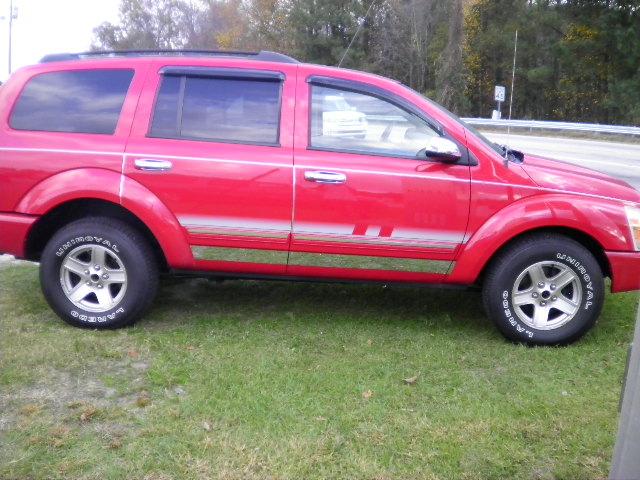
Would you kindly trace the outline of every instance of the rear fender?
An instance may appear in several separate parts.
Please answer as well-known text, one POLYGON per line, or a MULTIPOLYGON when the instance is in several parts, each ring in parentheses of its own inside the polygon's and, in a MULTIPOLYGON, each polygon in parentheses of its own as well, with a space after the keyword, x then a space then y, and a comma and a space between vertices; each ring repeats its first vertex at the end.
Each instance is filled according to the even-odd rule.
POLYGON ((48 178, 34 187, 25 195, 16 208, 17 212, 30 215, 42 215, 67 202, 82 199, 98 199, 118 204, 140 219, 149 229, 157 240, 170 267, 185 269, 193 267, 193 259, 186 235, 176 218, 170 211, 153 193, 137 182, 111 170, 88 168, 65 171, 48 178), (119 195, 122 188, 123 196, 119 195))
POLYGON ((561 194, 545 194, 524 198, 509 205, 492 216, 475 232, 463 247, 448 280, 452 283, 471 284, 477 281, 483 269, 495 254, 506 244, 513 239, 528 232, 543 229, 557 228, 574 230, 591 238, 605 250, 616 251, 633 251, 632 242, 622 202, 592 197, 561 194))

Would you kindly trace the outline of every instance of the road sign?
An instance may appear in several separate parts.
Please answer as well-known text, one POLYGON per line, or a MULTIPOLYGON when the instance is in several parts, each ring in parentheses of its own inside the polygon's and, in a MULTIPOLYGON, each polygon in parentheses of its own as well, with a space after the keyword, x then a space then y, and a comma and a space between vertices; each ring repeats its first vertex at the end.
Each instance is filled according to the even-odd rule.
POLYGON ((500 102, 504 102, 506 97, 506 88, 503 86, 496 85, 498 86, 495 86, 495 91, 494 95, 495 101, 500 102))

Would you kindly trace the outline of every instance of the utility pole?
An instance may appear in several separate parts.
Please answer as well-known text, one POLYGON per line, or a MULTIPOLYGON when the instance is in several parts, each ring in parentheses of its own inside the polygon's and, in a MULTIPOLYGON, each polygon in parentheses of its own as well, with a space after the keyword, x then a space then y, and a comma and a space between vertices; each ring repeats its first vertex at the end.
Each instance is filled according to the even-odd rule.
POLYGON ((17 19, 17 13, 13 5, 13 0, 10 0, 9 6, 8 27, 8 73, 10 76, 12 69, 12 38, 13 20, 17 19))
POLYGON ((512 76, 512 80, 510 96, 509 113, 509 120, 511 120, 514 91, 515 75, 516 60, 517 52, 518 34, 518 30, 516 29, 515 33, 514 52, 513 63, 512 76))

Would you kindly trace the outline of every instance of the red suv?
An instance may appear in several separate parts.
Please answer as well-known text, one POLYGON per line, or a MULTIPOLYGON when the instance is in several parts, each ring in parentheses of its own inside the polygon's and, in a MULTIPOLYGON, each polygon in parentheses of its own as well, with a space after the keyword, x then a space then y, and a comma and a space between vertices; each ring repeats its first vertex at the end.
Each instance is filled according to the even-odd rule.
POLYGON ((14 74, 0 92, 0 252, 39 262, 43 294, 55 312, 73 326, 110 329, 133 323, 152 304, 160 272, 214 275, 219 278, 267 278, 389 282, 482 287, 487 314, 508 339, 533 344, 565 344, 578 338, 594 324, 602 308, 607 276, 614 292, 640 289, 640 194, 625 183, 586 169, 528 155, 495 145, 435 103, 395 81, 367 73, 306 64, 273 52, 105 52, 51 56, 14 74))

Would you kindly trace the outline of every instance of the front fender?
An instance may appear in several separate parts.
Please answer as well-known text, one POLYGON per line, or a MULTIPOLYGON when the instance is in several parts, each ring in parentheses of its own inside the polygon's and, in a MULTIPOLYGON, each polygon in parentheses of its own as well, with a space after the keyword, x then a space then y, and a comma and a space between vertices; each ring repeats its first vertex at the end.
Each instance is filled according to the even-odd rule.
POLYGON ((475 282, 486 265, 499 249, 515 237, 531 231, 548 228, 561 228, 574 230, 593 238, 604 250, 615 251, 633 251, 633 245, 622 203, 616 201, 591 197, 562 194, 544 194, 524 198, 513 203, 491 216, 471 237, 461 250, 449 278, 451 283, 470 284, 475 282))
POLYGON ((193 257, 184 230, 169 209, 149 190, 137 182, 114 171, 95 168, 85 168, 65 171, 44 180, 29 191, 22 199, 16 208, 17 212, 30 215, 44 215, 55 208, 68 202, 83 199, 97 199, 119 204, 134 215, 147 226, 158 242, 170 267, 175 268, 187 269, 193 266, 193 257), (120 196, 121 186, 124 194, 120 196))

